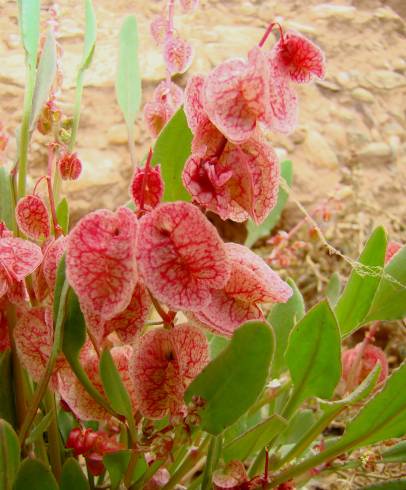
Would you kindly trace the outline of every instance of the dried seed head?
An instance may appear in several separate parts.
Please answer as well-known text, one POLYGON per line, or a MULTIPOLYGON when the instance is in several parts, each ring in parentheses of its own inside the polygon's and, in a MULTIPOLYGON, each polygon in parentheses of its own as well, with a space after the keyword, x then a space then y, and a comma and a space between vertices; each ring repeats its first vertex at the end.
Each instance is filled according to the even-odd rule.
POLYGON ((60 174, 63 180, 77 180, 81 174, 82 168, 82 164, 80 160, 77 156, 77 153, 73 153, 63 152, 60 157, 58 161, 58 166, 60 174))
POLYGON ((19 200, 16 206, 15 214, 17 223, 21 231, 31 239, 36 240, 43 238, 48 238, 50 233, 50 224, 48 211, 44 202, 41 198, 35 195, 27 195, 19 200))

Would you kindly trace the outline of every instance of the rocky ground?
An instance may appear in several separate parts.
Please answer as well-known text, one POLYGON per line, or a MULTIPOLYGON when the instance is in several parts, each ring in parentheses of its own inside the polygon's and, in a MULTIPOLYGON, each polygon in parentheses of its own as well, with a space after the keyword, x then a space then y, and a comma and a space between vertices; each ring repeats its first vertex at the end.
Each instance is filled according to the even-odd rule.
MULTIPOLYGON (((190 73, 205 73, 220 62, 232 56, 244 55, 261 37, 268 23, 275 19, 287 28, 292 28, 311 38, 324 49, 327 60, 327 78, 313 85, 300 87, 301 110, 300 125, 293 135, 286 137, 269 135, 281 157, 292 159, 294 166, 294 192, 308 210, 332 195, 339 198, 341 207, 335 219, 325 230, 330 241, 342 251, 355 257, 372 228, 380 223, 385 225, 391 237, 406 242, 405 218, 406 150, 406 4, 404 0, 346 0, 331 2, 288 0, 201 0, 201 6, 194 14, 175 17, 175 26, 194 45, 195 57, 190 73)), ((119 27, 125 15, 135 14, 138 20, 141 42, 141 67, 143 78, 143 99, 147 100, 156 84, 165 76, 160 53, 149 36, 149 22, 163 7, 163 0, 94 0, 98 26, 97 46, 92 66, 86 73, 82 116, 80 124, 77 149, 84 163, 83 177, 64 187, 70 198, 74 219, 97 207, 114 208, 127 200, 127 190, 132 171, 128 152, 125 127, 115 99, 114 87, 119 27)), ((14 159, 15 149, 14 132, 20 122, 25 74, 23 53, 18 34, 16 1, 0 0, 0 116, 11 136, 8 158, 14 159)), ((76 71, 82 53, 83 31, 82 0, 60 0, 60 39, 63 48, 64 86, 60 104, 67 115, 72 113, 76 71)), ((29 162, 34 178, 45 173, 46 161, 45 139, 39 135, 34 138, 29 162)), ((319 291, 326 281, 324 274, 332 268, 332 261, 323 266, 323 251, 318 253, 307 266, 315 280, 309 291, 319 291)), ((141 159, 152 142, 140 115, 137 122, 137 155, 141 159)), ((281 224, 286 230, 300 218, 300 211, 290 202, 281 224)), ((308 277, 300 271, 289 271, 307 288, 308 277)), ((346 482, 328 488, 359 488, 346 482)), ((43 0, 44 13, 51 3, 43 0)), ((177 81, 183 86, 187 78, 183 77, 177 81)))

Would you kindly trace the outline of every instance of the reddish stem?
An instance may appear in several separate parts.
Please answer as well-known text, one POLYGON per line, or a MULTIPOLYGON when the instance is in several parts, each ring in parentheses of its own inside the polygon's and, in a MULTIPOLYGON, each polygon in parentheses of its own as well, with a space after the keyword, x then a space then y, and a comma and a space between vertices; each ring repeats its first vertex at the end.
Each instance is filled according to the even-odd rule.
POLYGON ((56 212, 54 197, 52 186, 52 170, 55 154, 56 144, 52 143, 48 145, 48 171, 46 179, 47 181, 48 193, 52 219, 54 230, 55 237, 58 238, 62 232, 62 230, 58 223, 56 212))
POLYGON ((144 211, 144 203, 145 191, 147 180, 148 174, 151 168, 151 162, 153 154, 152 149, 150 148, 145 166, 145 170, 144 172, 141 191, 140 204, 140 211, 144 211))
POLYGON ((44 175, 42 176, 38 179, 37 180, 34 187, 33 191, 33 195, 36 195, 38 185, 40 184, 42 180, 47 179, 47 177, 48 176, 44 175))
POLYGON ((264 477, 264 482, 267 483, 268 481, 268 477, 269 459, 269 452, 268 448, 265 448, 265 460, 264 477))
POLYGON ((263 36, 258 45, 261 48, 265 43, 267 39, 271 33, 274 28, 275 27, 279 29, 282 44, 284 41, 283 31, 281 26, 280 24, 276 22, 272 22, 268 27, 265 32, 263 36))

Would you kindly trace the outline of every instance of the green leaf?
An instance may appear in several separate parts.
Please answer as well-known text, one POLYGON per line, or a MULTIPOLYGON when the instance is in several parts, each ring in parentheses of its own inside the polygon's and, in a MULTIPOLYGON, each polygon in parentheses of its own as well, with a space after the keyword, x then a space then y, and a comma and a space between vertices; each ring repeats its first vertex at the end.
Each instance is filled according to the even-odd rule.
POLYGON ((405 388, 406 370, 406 361, 396 370, 392 374, 387 380, 383 389, 375 395, 349 423, 344 434, 337 443, 336 447, 341 448, 346 451, 376 443, 388 439, 401 437, 406 434, 406 392, 405 388))
POLYGON ((138 34, 136 18, 133 16, 128 16, 124 21, 120 30, 118 66, 116 80, 116 96, 121 110, 127 125, 132 126, 135 120, 137 112, 139 111, 141 99, 141 81, 138 57, 138 34))
POLYGON ((57 207, 56 212, 58 223, 62 229, 65 235, 68 234, 69 228, 69 207, 68 202, 66 198, 63 198, 59 203, 57 207))
POLYGON ((54 295, 53 312, 53 317, 55 321, 58 317, 59 307, 61 295, 66 278, 66 258, 64 254, 60 260, 57 269, 55 289, 54 295))
POLYGON ((25 442, 26 445, 32 444, 38 440, 48 428, 52 420, 54 414, 50 410, 46 415, 42 417, 38 423, 34 426, 25 442))
POLYGON ((366 321, 381 320, 391 320, 402 319, 406 317, 406 247, 403 247, 384 268, 384 273, 367 316, 366 321))
MULTIPOLYGON (((248 234, 245 243, 246 246, 251 247, 257 240, 270 234, 270 232, 278 222, 282 213, 284 207, 288 199, 288 193, 280 187, 277 202, 275 206, 261 225, 257 225, 251 220, 248 221, 247 226, 248 234)), ((292 183, 293 175, 293 168, 291 160, 286 160, 281 163, 281 175, 290 187, 292 183)))
POLYGON ((288 342, 289 335, 292 329, 297 322, 302 319, 305 313, 305 307, 303 298, 298 288, 292 279, 287 280, 294 293, 286 303, 278 303, 273 306, 267 317, 267 319, 274 329, 276 341, 276 347, 271 372, 271 378, 278 378, 282 372, 286 370, 286 364, 284 356, 288 342))
POLYGON ((127 391, 124 386, 113 360, 109 350, 104 349, 100 361, 100 373, 104 390, 109 401, 112 407, 116 412, 129 418, 132 416, 132 408, 130 398, 127 391))
POLYGON ((224 447, 223 456, 226 463, 232 460, 245 460, 248 456, 252 456, 262 449, 287 426, 287 421, 278 415, 273 415, 268 418, 240 436, 232 441, 224 447))
POLYGON ((315 413, 310 409, 304 409, 295 413, 295 414, 290 421, 286 429, 282 434, 278 442, 279 444, 283 445, 287 445, 296 444, 303 436, 314 424, 316 420, 315 413))
POLYGON ((82 60, 80 64, 79 71, 83 71, 89 67, 91 63, 94 52, 96 40, 96 22, 92 0, 85 0, 85 29, 84 48, 83 53, 82 60))
POLYGON ((52 473, 43 463, 38 460, 30 459, 25 459, 21 465, 17 474, 13 490, 58 490, 58 485, 52 473))
POLYGON ((13 488, 13 484, 20 462, 20 448, 18 438, 11 425, 6 421, 0 418, 0 490, 10 490, 13 488))
MULTIPOLYGON (((105 454, 103 458, 103 461, 109 473, 111 482, 111 486, 113 490, 117 488, 124 476, 127 470, 131 455, 131 450, 122 450, 113 453, 105 454)), ((132 482, 139 480, 147 470, 148 466, 144 458, 141 455, 137 460, 136 466, 135 466, 132 478, 132 482)))
POLYGON ((5 420, 14 426, 15 423, 15 411, 13 391, 13 380, 12 361, 11 350, 6 350, 0 353, 0 418, 5 420))
POLYGON ((381 454, 383 462, 387 463, 391 462, 392 463, 406 463, 406 440, 404 440, 382 452, 381 454))
POLYGON ((71 457, 66 460, 63 466, 62 471, 60 486, 60 490, 90 490, 89 484, 77 460, 71 457))
POLYGON ((206 403, 199 413, 203 430, 215 435, 219 434, 243 415, 256 400, 264 388, 267 381, 274 348, 274 335, 270 326, 263 322, 251 321, 245 323, 235 331, 230 343, 224 351, 206 367, 187 389, 185 396, 186 402, 190 402, 193 396, 198 396, 204 399, 206 403))
POLYGON ((399 479, 397 480, 391 480, 372 484, 362 488, 361 490, 406 490, 406 479, 399 479))
POLYGON ((185 114, 181 107, 163 129, 158 138, 154 147, 152 160, 152 164, 161 164, 162 173, 165 184, 164 201, 190 201, 190 196, 183 186, 181 177, 184 165, 191 152, 191 143, 193 135, 188 126, 185 114))
POLYGON ((0 167, 0 220, 5 222, 6 226, 11 230, 13 230, 16 228, 15 221, 14 206, 14 202, 11 184, 11 178, 9 174, 4 167, 0 167))
POLYGON ((208 339, 210 355, 210 359, 212 360, 218 356, 224 349, 229 343, 229 339, 226 338, 221 336, 216 335, 210 332, 207 332, 206 335, 208 339))
POLYGON ((58 426, 60 432, 63 440, 64 445, 66 445, 67 440, 72 429, 79 426, 79 424, 75 418, 72 413, 63 410, 59 410, 57 414, 58 426))
POLYGON ((358 261, 365 266, 371 267, 371 275, 367 274, 368 270, 361 274, 355 268, 352 272, 349 280, 339 300, 335 309, 342 336, 347 336, 353 332, 362 325, 370 308, 381 278, 381 273, 379 273, 379 268, 383 268, 386 250, 387 240, 385 230, 381 227, 377 227, 367 242, 358 261))
POLYGON ((340 333, 336 318, 327 301, 322 301, 310 310, 294 328, 291 332, 285 358, 289 369, 294 387, 293 393, 289 402, 290 410, 294 410, 300 403, 310 397, 330 398, 341 376, 341 344, 340 333))
POLYGON ((35 67, 37 58, 40 30, 40 0, 18 0, 19 16, 20 29, 22 42, 26 53, 26 59, 29 66, 35 67))
POLYGON ((48 101, 53 82, 55 78, 57 67, 57 57, 55 37, 52 30, 48 30, 46 39, 38 67, 32 105, 32 109, 30 117, 30 132, 34 129, 38 118, 43 108, 44 104, 48 101))
POLYGON ((213 474, 216 469, 222 452, 223 439, 221 435, 219 436, 211 436, 205 464, 202 477, 201 490, 212 490, 212 484, 213 474))
POLYGON ((326 296, 332 306, 336 305, 338 300, 341 293, 342 287, 340 276, 337 272, 334 272, 331 277, 327 285, 326 292, 326 296))

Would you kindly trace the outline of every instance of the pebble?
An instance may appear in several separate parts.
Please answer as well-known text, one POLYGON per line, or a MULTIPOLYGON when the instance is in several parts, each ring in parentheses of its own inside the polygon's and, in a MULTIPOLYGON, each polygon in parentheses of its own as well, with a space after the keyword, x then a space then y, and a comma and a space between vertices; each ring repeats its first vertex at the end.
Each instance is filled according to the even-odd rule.
POLYGON ((316 16, 320 18, 328 18, 341 19, 341 20, 345 19, 349 19, 349 20, 353 19, 357 9, 352 6, 339 5, 331 4, 323 3, 325 4, 320 4, 315 6, 311 9, 316 16))
POLYGON ((307 135, 305 142, 305 152, 308 160, 313 164, 330 169, 334 169, 338 167, 338 160, 336 155, 325 138, 316 130, 310 130, 307 135))
POLYGON ((123 124, 115 124, 109 128, 107 135, 109 143, 115 145, 120 145, 127 144, 128 142, 128 138, 126 126, 123 124))
POLYGON ((374 164, 381 164, 389 162, 393 156, 391 146, 384 142, 372 142, 361 149, 357 154, 358 159, 361 163, 374 164))
POLYGON ((406 77, 403 75, 393 71, 387 70, 377 70, 367 73, 364 77, 364 85, 369 88, 372 87, 389 90, 406 86, 406 77))
POLYGON ((365 89, 359 87, 357 88, 352 90, 351 94, 353 98, 354 99, 361 102, 370 103, 374 102, 375 99, 373 94, 369 91, 365 89))

